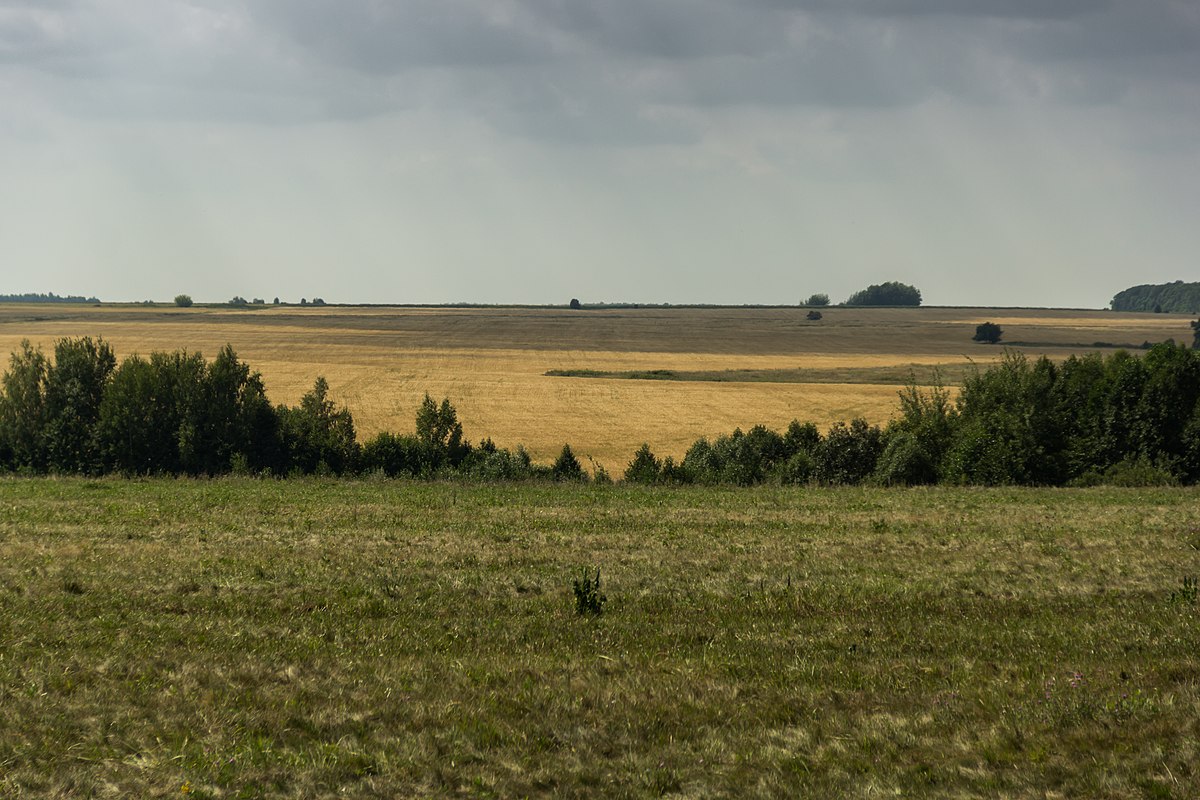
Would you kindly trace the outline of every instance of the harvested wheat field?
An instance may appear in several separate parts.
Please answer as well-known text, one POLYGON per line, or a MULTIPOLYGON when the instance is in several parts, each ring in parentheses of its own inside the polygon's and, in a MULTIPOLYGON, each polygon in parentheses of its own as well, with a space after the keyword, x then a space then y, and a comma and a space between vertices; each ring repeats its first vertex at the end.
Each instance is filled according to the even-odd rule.
POLYGON ((490 436, 501 446, 525 445, 538 460, 552 459, 564 442, 610 469, 621 468, 644 440, 659 454, 681 456, 692 441, 760 423, 781 428, 794 418, 824 426, 857 416, 882 424, 895 412, 897 390, 910 373, 927 382, 936 366, 951 384, 968 368, 1000 358, 1005 348, 972 342, 975 325, 988 320, 1003 326, 1005 345, 1028 354, 1063 358, 1072 353, 1190 337, 1189 316, 1070 310, 934 308, 904 309, 826 308, 820 321, 808 321, 800 308, 657 308, 585 310, 554 308, 255 307, 65 306, 0 304, 0 348, 9 353, 25 338, 49 350, 60 336, 99 336, 112 343, 118 355, 185 348, 211 355, 227 342, 261 374, 274 402, 295 403, 320 374, 328 379, 335 399, 352 410, 360 435, 411 429, 414 410, 425 392, 453 401, 470 440, 490 436))

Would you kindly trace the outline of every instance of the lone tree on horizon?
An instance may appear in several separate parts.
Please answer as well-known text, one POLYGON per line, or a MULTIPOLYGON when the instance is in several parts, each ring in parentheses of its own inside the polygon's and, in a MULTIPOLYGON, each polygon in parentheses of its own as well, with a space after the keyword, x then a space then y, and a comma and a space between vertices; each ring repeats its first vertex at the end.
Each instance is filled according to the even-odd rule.
POLYGON ((181 294, 174 297, 174 302, 177 307, 185 308, 193 306, 193 300, 188 294, 181 294))
POLYGON ((972 338, 977 342, 992 344, 998 343, 1001 339, 1003 333, 1000 326, 991 322, 986 322, 977 326, 975 334, 972 338))

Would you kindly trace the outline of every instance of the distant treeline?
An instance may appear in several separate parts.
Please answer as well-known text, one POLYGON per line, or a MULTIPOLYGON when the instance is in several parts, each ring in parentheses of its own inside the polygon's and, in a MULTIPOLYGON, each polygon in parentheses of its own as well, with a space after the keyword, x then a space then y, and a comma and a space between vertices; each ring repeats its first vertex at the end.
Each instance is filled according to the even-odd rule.
MULTIPOLYGON (((924 391, 913 384, 899 393, 899 416, 883 429, 858 418, 821 433, 814 424, 794 421, 782 434, 761 426, 694 443, 681 461, 657 458, 647 444, 634 453, 622 476, 627 482, 727 484, 1007 484, 1052 485, 1196 483, 1200 476, 1200 353, 1167 341, 1139 357, 1124 351, 1071 358, 1060 365, 1010 352, 1000 364, 967 376, 957 400, 941 385, 924 391)), ((547 479, 581 481, 590 478, 567 444, 552 465, 535 464, 523 448, 504 449, 486 439, 474 445, 465 439, 453 405, 426 397, 416 412, 413 433, 381 433, 360 445, 350 412, 333 404, 322 377, 295 407, 268 403, 261 378, 226 345, 212 362, 187 351, 128 357, 119 365, 109 344, 81 337, 56 341, 53 360, 27 342, 13 355, 0 387, 0 469, 22 473, 221 475, 229 472, 260 475, 355 474, 487 480, 547 479)), ((611 478, 597 466, 590 477, 601 482, 611 478)))
POLYGON ((71 295, 67 296, 59 296, 53 293, 44 294, 34 293, 27 294, 0 294, 0 303, 86 303, 95 304, 101 302, 96 298, 71 295))
POLYGON ((1200 312, 1200 282, 1185 283, 1181 280, 1165 284, 1150 284, 1135 286, 1120 292, 1114 296, 1110 304, 1113 311, 1129 311, 1191 314, 1200 312))

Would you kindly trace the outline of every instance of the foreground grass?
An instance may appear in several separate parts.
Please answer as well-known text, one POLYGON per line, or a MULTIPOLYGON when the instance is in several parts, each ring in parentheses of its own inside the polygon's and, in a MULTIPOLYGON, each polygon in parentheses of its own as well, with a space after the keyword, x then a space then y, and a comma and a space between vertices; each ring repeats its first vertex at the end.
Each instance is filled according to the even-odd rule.
POLYGON ((1200 787, 1200 607, 1182 580, 1200 573, 1200 494, 1193 490, 648 490, 626 487, 475 486, 350 482, 0 480, 0 796, 687 796, 691 797, 808 795, 1196 797, 1200 787), (569 581, 584 564, 600 565, 609 602, 599 618, 576 617, 569 581))

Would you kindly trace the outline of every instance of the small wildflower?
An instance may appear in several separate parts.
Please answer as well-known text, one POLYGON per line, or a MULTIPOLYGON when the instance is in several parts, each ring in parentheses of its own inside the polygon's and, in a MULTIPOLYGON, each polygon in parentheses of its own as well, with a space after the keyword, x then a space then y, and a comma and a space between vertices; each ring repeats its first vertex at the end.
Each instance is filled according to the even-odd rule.
POLYGON ((179 791, 183 794, 190 794, 192 791, 192 786, 189 780, 185 780, 182 784, 179 791))

